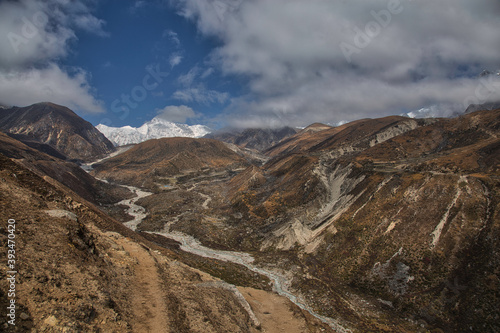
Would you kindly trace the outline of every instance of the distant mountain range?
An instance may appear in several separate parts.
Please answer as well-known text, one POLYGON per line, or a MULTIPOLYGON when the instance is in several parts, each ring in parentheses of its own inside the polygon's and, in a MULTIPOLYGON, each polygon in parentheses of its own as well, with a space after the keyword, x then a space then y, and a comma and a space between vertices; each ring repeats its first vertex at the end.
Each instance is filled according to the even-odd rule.
MULTIPOLYGON (((500 110, 496 104, 470 107, 467 112, 455 118, 427 118, 400 116, 358 120, 333 127, 318 122, 299 131, 255 129, 213 135, 226 143, 206 138, 160 138, 117 150, 107 138, 67 108, 49 103, 41 103, 23 108, 0 109, 0 201, 2 214, 22 224, 23 264, 19 312, 24 313, 20 331, 44 331, 53 326, 80 328, 84 331, 148 331, 146 324, 154 323, 170 332, 199 331, 199 326, 211 332, 272 332, 277 319, 289 321, 301 318, 297 332, 499 332, 500 258, 500 110), (285 291, 334 324, 331 328, 276 294, 266 293, 273 289, 285 291), (190 252, 170 235, 185 233, 210 250, 190 252), (118 222, 130 222, 143 207, 146 215, 133 233, 118 222), (242 259, 235 261, 203 256, 218 250, 231 251, 222 257, 242 259), (75 164, 95 159, 89 174, 75 164), (258 272, 246 265, 249 253, 258 265, 258 272), (261 323, 249 321, 253 310, 261 323), (143 197, 133 185, 152 194, 143 197), (105 150, 116 152, 102 159, 105 150), (275 310, 281 303, 288 311, 275 310), (251 305, 238 308, 241 300, 251 305)), ((187 127, 155 119, 122 135, 123 142, 139 132, 141 141, 170 126, 176 137, 187 127)), ((0 279, 0 291, 8 288, 8 279, 0 279)), ((7 297, 0 297, 0 306, 7 307, 7 297)), ((0 242, 7 242, 6 233, 0 233, 0 242)))
POLYGON ((210 138, 237 145, 243 148, 252 149, 260 151, 263 151, 273 146, 282 140, 291 136, 297 133, 296 129, 289 127, 281 127, 283 128, 269 129, 252 128, 241 130, 222 130, 215 133, 206 134, 205 138, 210 138))
POLYGON ((499 238, 500 109, 488 109, 450 118, 413 118, 398 116, 358 120, 335 127, 315 123, 262 152, 270 159, 262 165, 230 165, 234 158, 224 145, 202 139, 161 139, 141 144, 96 166, 92 174, 110 181, 145 187, 155 193, 139 202, 150 213, 137 230, 159 232, 166 229, 187 233, 212 248, 253 253, 262 262, 285 271, 293 277, 293 285, 307 303, 333 318, 341 318, 343 324, 352 331, 417 332, 393 316, 388 323, 379 317, 373 322, 353 309, 352 296, 378 299, 377 311, 385 307, 404 317, 409 315, 425 323, 428 331, 463 332, 466 327, 472 331, 499 332, 497 300, 500 296, 498 264, 500 259, 499 238), (477 310, 473 316, 467 315, 471 308, 477 310))
POLYGON ((160 118, 161 117, 156 117, 137 128, 129 126, 117 127, 112 127, 102 124, 97 125, 96 128, 102 133, 116 146, 120 146, 140 143, 148 140, 169 137, 181 137, 200 138, 211 132, 209 128, 203 125, 189 125, 170 122, 160 118))

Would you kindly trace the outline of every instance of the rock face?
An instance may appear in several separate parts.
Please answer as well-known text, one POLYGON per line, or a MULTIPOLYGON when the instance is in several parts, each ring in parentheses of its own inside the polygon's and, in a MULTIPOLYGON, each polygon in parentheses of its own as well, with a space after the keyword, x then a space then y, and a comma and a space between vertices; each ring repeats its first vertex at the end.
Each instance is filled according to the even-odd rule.
POLYGON ((54 148, 69 159, 84 161, 91 161, 105 156, 114 150, 113 144, 91 124, 81 118, 68 108, 51 103, 38 103, 27 107, 15 107, 7 109, 0 109, 0 131, 12 134, 18 139, 24 141, 29 145, 44 144, 54 148))
POLYGON ((244 148, 256 150, 262 152, 278 143, 282 140, 287 138, 297 133, 297 130, 290 127, 282 127, 284 128, 272 129, 246 129, 242 131, 229 131, 209 134, 204 137, 210 138, 237 145, 244 148))

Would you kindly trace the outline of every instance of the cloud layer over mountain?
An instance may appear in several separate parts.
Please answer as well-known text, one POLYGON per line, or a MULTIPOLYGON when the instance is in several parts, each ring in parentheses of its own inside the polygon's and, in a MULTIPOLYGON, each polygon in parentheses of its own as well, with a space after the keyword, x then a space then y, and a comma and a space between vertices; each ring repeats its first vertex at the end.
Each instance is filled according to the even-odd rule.
POLYGON ((218 64, 224 73, 248 77, 248 94, 234 100, 224 116, 241 126, 279 125, 284 122, 294 125, 302 125, 317 121, 338 121, 400 113, 432 106, 447 109, 465 110, 467 104, 500 100, 500 83, 497 75, 479 79, 478 75, 485 68, 496 72, 500 67, 498 56, 500 49, 500 2, 492 0, 466 1, 446 0, 437 2, 429 0, 416 1, 406 0, 343 1, 259 0, 250 1, 232 0, 183 0, 177 6, 180 14, 195 22, 203 35, 217 37, 223 44, 211 53, 211 62, 218 64))
POLYGON ((63 68, 59 65, 58 60, 67 56, 70 50, 71 43, 77 40, 75 30, 82 30, 105 37, 107 33, 103 29, 105 22, 92 15, 91 10, 92 0, 85 1, 53 0, 42 1, 30 0, 20 0, 18 1, 1 1, 0 6, 0 71, 0 103, 8 105, 18 105, 22 106, 42 101, 49 101, 67 106, 76 110, 93 113, 104 111, 101 102, 95 98, 89 83, 89 74, 81 68, 63 68))

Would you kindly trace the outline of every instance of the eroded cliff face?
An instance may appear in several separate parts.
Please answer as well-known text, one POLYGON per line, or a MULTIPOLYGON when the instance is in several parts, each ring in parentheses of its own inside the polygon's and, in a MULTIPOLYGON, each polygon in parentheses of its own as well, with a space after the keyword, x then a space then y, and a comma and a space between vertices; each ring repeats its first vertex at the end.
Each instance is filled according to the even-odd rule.
POLYGON ((500 111, 492 111, 468 115, 458 119, 442 121, 392 136, 385 134, 375 136, 386 139, 355 155, 352 145, 322 152, 310 178, 317 178, 317 188, 322 194, 294 209, 264 236, 261 249, 291 250, 298 255, 303 266, 296 270, 296 288, 314 296, 309 299, 320 308, 324 307, 331 316, 337 315, 331 295, 323 293, 324 287, 309 283, 310 279, 300 277, 311 276, 332 287, 341 285, 353 287, 390 302, 390 306, 421 319, 432 327, 439 327, 446 331, 480 330, 493 332, 499 329, 497 322, 500 314, 495 305, 499 298, 499 235, 500 219, 498 215, 499 179, 498 134, 500 111))
MULTIPOLYGON (((437 327, 448 327, 453 324, 458 331, 465 327, 495 331, 497 311, 493 310, 498 299, 499 217, 494 212, 498 210, 498 181, 472 175, 424 173, 375 173, 364 179, 358 177, 342 183, 347 185, 346 196, 352 198, 352 202, 346 204, 339 200, 340 209, 333 211, 334 215, 321 226, 321 230, 314 234, 314 229, 306 229, 310 237, 296 248, 305 264, 304 272, 332 285, 347 285, 366 291, 370 294, 392 302, 393 307, 412 314, 437 327), (464 316, 472 305, 475 314, 488 314, 464 316), (357 180, 359 185, 348 188, 357 180)), ((307 280, 297 281, 297 289, 316 290, 316 299, 311 301, 320 303, 321 293, 315 286, 307 286, 307 280)), ((281 238, 274 243, 278 247, 286 242, 281 238)))

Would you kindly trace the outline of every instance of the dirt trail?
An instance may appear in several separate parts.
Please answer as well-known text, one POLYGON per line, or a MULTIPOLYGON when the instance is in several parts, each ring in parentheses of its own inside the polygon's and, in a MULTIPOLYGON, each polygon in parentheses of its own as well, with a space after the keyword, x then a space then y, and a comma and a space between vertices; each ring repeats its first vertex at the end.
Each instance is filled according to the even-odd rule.
POLYGON ((135 285, 141 287, 137 288, 131 288, 132 292, 132 303, 135 321, 131 323, 134 332, 169 332, 167 315, 168 311, 167 305, 165 301, 161 278, 159 275, 155 259, 151 253, 138 244, 124 238, 116 240, 131 256, 137 260, 134 269, 135 280, 135 285))
POLYGON ((241 293, 249 303, 258 320, 262 323, 262 332, 283 332, 292 333, 315 332, 324 332, 327 328, 319 325, 315 322, 315 318, 305 311, 294 308, 292 303, 287 299, 278 295, 261 290, 250 288, 238 287, 241 293))

